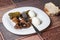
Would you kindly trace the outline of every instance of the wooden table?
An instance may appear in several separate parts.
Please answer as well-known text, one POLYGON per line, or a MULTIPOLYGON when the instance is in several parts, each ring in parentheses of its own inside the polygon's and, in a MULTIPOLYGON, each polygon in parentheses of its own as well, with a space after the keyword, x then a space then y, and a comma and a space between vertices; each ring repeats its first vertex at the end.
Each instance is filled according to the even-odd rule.
MULTIPOLYGON (((21 38, 26 36, 18 35, 16 35, 11 33, 3 26, 2 22, 2 18, 3 14, 9 10, 19 7, 26 6, 31 6, 39 8, 43 10, 44 6, 44 4, 48 2, 52 2, 58 6, 60 7, 60 0, 5 0, 7 1, 3 0, 0 0, 0 30, 3 34, 5 40, 14 40, 19 37, 21 38)), ((60 15, 58 16, 49 16, 51 19, 51 23, 49 27, 43 31, 41 35, 42 35, 42 37, 46 40, 60 40, 60 15)), ((30 35, 25 35, 28 36, 30 35)))

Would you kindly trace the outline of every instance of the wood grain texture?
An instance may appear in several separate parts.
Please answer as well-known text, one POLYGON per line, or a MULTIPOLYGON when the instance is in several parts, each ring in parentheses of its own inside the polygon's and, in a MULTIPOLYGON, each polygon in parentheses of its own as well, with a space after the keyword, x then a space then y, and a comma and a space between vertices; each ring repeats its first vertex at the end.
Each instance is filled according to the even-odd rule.
POLYGON ((18 3, 24 1, 29 1, 27 0, 12 0, 14 3, 18 3))
POLYGON ((1 32, 0 33, 0 40, 4 40, 4 38, 1 32))
POLYGON ((40 1, 36 0, 30 0, 28 1, 24 1, 17 3, 16 2, 16 7, 20 7, 29 6, 36 7, 42 9, 43 9, 43 5, 40 1), (41 6, 40 7, 40 5, 41 5, 41 6))
POLYGON ((47 31, 43 33, 42 34, 43 38, 46 40, 60 40, 60 26, 58 27, 57 27, 48 31, 47 31))
POLYGON ((0 23, 2 23, 2 18, 5 13, 6 12, 10 10, 15 8, 17 6, 13 5, 8 6, 6 8, 6 6, 2 8, 0 8, 0 23))
POLYGON ((7 6, 8 5, 12 5, 13 4, 11 0, 0 0, 0 7, 7 6))

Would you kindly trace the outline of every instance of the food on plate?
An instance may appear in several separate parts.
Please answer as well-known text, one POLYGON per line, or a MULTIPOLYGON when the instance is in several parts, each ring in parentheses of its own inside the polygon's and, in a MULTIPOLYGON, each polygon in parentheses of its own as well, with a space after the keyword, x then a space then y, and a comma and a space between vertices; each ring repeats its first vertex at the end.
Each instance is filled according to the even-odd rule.
POLYGON ((30 10, 28 14, 31 18, 35 17, 37 15, 33 12, 35 11, 30 10))
POLYGON ((17 24, 19 22, 19 18, 18 20, 15 16, 14 18, 10 19, 17 24))
POLYGON ((27 11, 22 13, 22 15, 24 18, 28 18, 29 20, 30 16, 28 15, 30 10, 27 11))
POLYGON ((10 13, 9 14, 10 19, 16 24, 14 27, 16 29, 18 29, 27 28, 31 26, 31 22, 32 23, 35 25, 38 25, 42 22, 40 20, 33 11, 28 10, 22 13, 18 12, 14 12, 10 13))
POLYGON ((36 17, 32 18, 32 23, 37 26, 38 25, 41 23, 40 19, 36 17))
POLYGON ((16 29, 27 28, 31 26, 31 20, 29 16, 28 15, 29 18, 27 21, 24 19, 25 15, 23 17, 23 14, 29 15, 28 14, 28 11, 26 11, 22 13, 18 12, 14 12, 10 13, 9 14, 10 19, 17 25, 14 26, 16 29))
POLYGON ((27 22, 22 18, 19 22, 19 23, 14 26, 16 29, 27 28, 31 26, 31 20, 30 18, 27 22))
POLYGON ((58 15, 59 13, 58 12, 60 11, 59 7, 54 4, 51 2, 47 3, 46 3, 44 7, 45 12, 49 15, 58 15))
POLYGON ((20 12, 11 12, 13 13, 9 13, 9 15, 11 19, 15 17, 19 18, 18 17, 20 16, 20 12))

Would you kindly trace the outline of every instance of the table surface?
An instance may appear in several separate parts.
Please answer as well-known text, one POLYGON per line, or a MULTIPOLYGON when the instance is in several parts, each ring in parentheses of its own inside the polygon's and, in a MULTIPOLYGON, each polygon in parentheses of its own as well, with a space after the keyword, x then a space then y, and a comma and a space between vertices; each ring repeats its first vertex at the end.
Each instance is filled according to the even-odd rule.
MULTIPOLYGON (((55 4, 60 7, 60 0, 0 0, 0 33, 1 31, 3 35, 5 40, 14 40, 18 38, 26 37, 27 36, 31 36, 29 35, 24 36, 20 35, 16 35, 11 33, 3 26, 2 22, 2 18, 3 14, 9 10, 19 7, 27 6, 31 6, 39 8, 43 10, 45 3, 49 2, 53 2, 55 4)), ((49 16, 51 20, 51 24, 50 25, 47 29, 43 30, 42 34, 40 35, 46 40, 60 40, 60 15, 58 16, 49 16)))

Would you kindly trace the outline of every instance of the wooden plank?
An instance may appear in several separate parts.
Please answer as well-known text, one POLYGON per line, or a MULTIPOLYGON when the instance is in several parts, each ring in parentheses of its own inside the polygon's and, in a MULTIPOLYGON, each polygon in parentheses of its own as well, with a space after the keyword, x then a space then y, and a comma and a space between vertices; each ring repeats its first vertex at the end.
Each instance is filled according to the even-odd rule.
POLYGON ((11 0, 0 0, 0 7, 3 7, 8 5, 12 5, 13 4, 11 0))
POLYGON ((42 32, 42 37, 46 40, 60 40, 60 26, 58 27, 57 27, 53 29, 47 31, 43 33, 42 32))
POLYGON ((15 5, 11 5, 9 6, 5 6, 4 8, 0 8, 0 22, 2 22, 2 17, 6 11, 7 12, 9 10, 13 9, 17 6, 15 5))
POLYGON ((1 32, 0 33, 0 40, 4 40, 4 38, 1 32))
POLYGON ((42 9, 43 8, 43 4, 41 3, 39 2, 41 1, 35 0, 30 0, 32 1, 28 0, 30 1, 23 1, 18 3, 14 3, 16 4, 16 7, 20 7, 29 6, 36 7, 42 9), (41 6, 40 7, 40 5, 41 5, 41 6))

